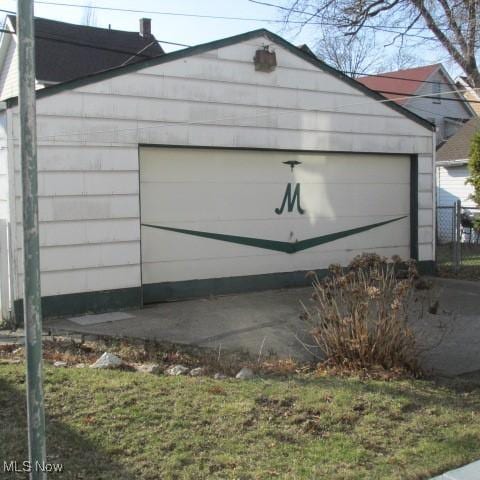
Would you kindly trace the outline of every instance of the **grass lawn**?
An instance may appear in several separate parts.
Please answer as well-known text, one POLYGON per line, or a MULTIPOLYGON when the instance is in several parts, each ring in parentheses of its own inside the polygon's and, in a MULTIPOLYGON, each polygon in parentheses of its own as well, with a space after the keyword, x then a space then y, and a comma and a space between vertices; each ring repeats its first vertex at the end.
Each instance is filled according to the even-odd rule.
MULTIPOLYGON (((103 371, 73 368, 55 368, 46 365, 45 383, 49 461, 64 463, 65 472, 48 478, 117 480, 170 479, 369 479, 422 479, 480 458, 480 388, 464 384, 438 386, 432 382, 408 380, 385 382, 332 377, 316 378, 305 376, 257 379, 252 381, 216 380, 205 377, 169 377, 123 371, 103 371)), ((26 460, 26 438, 24 365, 2 364, 0 368, 0 460, 26 460)), ((25 478, 23 474, 13 475, 2 473, 1 478, 25 478)))

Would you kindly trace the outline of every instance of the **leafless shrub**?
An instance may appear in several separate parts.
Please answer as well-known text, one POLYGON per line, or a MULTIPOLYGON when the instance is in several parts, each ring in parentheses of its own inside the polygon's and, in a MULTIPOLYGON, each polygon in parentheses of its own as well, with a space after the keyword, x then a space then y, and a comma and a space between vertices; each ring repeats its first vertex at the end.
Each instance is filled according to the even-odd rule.
POLYGON ((313 325, 311 332, 315 343, 321 351, 328 365, 333 365, 355 369, 381 368, 387 370, 402 370, 411 374, 419 374, 417 343, 407 320, 408 301, 413 291, 414 281, 418 276, 414 261, 403 262, 399 257, 392 257, 391 261, 374 254, 364 254, 354 258, 348 267, 344 268, 337 265, 331 265, 327 276, 321 280, 315 275, 313 285, 313 307, 308 309, 304 306, 306 317, 313 325))

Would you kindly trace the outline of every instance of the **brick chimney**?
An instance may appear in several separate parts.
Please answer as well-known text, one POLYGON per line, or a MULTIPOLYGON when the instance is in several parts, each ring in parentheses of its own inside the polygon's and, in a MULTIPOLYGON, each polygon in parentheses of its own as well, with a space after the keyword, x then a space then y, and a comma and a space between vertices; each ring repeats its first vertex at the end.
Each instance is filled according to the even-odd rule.
POLYGON ((140 22, 139 32, 141 37, 147 38, 151 36, 151 19, 149 18, 140 18, 139 22, 140 22))

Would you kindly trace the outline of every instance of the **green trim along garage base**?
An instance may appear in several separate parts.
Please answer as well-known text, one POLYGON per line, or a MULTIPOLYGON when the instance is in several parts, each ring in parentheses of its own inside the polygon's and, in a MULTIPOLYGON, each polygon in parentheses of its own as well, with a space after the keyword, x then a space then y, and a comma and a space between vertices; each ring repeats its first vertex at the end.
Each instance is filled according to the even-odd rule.
MULTIPOLYGON (((320 279, 328 273, 328 269, 319 269, 321 270, 302 271, 255 275, 225 278, 218 278, 199 280, 192 280, 176 282, 168 282, 143 285, 143 300, 145 304, 213 295, 223 295, 237 293, 243 293, 274 289, 302 287, 306 287, 312 284, 312 275, 316 274, 320 279)), ((431 261, 418 262, 418 267, 421 274, 431 275, 435 273, 435 262, 431 261)))
MULTIPOLYGON (((139 287, 97 292, 88 292, 64 295, 42 297, 43 318, 49 318, 71 316, 93 313, 140 308, 145 304, 202 297, 209 295, 223 295, 284 288, 306 287, 311 285, 313 271, 320 279, 328 273, 327 269, 312 271, 302 271, 223 278, 218 278, 149 284, 139 287)), ((417 263, 420 273, 432 276, 436 271, 435 261, 422 261, 417 263)), ((17 327, 23 325, 23 300, 16 300, 14 304, 15 318, 17 327)))

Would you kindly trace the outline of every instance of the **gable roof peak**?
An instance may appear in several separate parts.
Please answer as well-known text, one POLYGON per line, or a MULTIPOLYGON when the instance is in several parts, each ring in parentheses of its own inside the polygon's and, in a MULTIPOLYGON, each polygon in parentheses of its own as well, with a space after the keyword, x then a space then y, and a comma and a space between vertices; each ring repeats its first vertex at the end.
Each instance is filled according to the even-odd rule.
MULTIPOLYGON (((386 97, 371 89, 312 55, 299 48, 276 34, 264 28, 244 33, 175 51, 151 58, 121 66, 108 69, 38 90, 36 93, 37 99, 53 95, 59 92, 111 78, 141 69, 159 65, 173 61, 186 58, 244 42, 255 38, 264 37, 271 42, 281 47, 311 64, 318 69, 329 74, 346 83, 376 101, 383 102, 389 108, 394 110, 430 131, 434 131, 435 127, 432 123, 399 105, 394 102, 389 102, 386 97)), ((7 98, 7 109, 18 104, 18 97, 7 98)))

